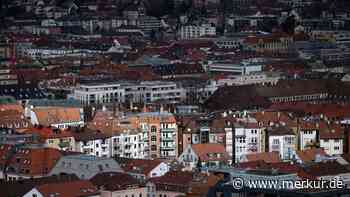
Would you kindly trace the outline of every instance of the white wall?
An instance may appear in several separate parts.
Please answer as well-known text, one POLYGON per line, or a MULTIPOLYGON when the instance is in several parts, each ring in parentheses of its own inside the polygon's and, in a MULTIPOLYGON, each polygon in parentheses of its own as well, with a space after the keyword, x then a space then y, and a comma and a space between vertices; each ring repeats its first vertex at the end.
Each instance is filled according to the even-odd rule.
POLYGON ((40 197, 45 197, 35 188, 34 188, 31 190, 22 197, 35 197, 33 196, 40 197))
POLYGON ((327 154, 332 156, 335 155, 339 155, 343 154, 343 139, 321 139, 320 142, 320 147, 324 149, 327 154))
POLYGON ((167 173, 170 169, 169 165, 167 165, 167 164, 163 162, 161 163, 154 169, 150 172, 148 176, 151 177, 157 177, 162 176, 167 173))

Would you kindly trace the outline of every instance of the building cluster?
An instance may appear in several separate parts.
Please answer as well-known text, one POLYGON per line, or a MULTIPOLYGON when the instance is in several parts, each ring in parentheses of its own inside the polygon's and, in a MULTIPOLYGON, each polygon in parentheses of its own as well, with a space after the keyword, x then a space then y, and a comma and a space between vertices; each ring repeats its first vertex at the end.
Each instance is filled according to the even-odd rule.
POLYGON ((163 1, 139 0, 71 1, 22 0, 4 1, 0 2, 0 147, 0 196, 47 197, 166 197, 262 196, 347 196, 350 192, 350 4, 345 0, 223 0, 175 0, 163 1), (245 184, 241 190, 231 186, 236 177, 245 180, 290 180, 340 180, 344 184, 341 188, 287 189, 249 188, 245 184))

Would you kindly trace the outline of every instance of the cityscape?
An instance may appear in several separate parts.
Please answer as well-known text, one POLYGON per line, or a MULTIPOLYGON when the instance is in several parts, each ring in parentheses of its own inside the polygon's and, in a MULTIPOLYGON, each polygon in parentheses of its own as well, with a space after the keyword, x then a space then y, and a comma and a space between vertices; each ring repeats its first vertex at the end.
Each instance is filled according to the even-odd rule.
POLYGON ((350 197, 350 0, 0 0, 0 197, 350 197))

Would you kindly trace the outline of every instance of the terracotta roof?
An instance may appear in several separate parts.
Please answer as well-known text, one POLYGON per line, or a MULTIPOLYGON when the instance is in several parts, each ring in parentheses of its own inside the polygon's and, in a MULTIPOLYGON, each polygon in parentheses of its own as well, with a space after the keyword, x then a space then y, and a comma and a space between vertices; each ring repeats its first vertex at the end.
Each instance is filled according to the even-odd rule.
POLYGON ((292 111, 293 110, 302 111, 306 113, 310 113, 314 115, 319 115, 323 114, 326 117, 330 118, 334 118, 349 117, 350 115, 350 105, 348 104, 336 104, 332 103, 314 104, 303 102, 297 102, 295 103, 277 103, 270 106, 271 109, 280 110, 288 110, 292 111))
POLYGON ((279 125, 280 126, 275 126, 267 128, 268 132, 268 135, 271 136, 289 135, 295 135, 292 129, 288 127, 279 125))
POLYGON ((149 176, 150 172, 163 162, 163 160, 157 159, 151 159, 153 160, 147 159, 126 159, 126 158, 122 160, 118 160, 118 164, 119 162, 124 171, 131 173, 144 174, 142 175, 149 176))
POLYGON ((104 190, 113 191, 121 190, 125 190, 132 187, 140 187, 141 185, 137 179, 126 173, 112 172, 107 172, 103 173, 100 173, 96 175, 92 178, 89 180, 98 188, 104 187, 103 188, 104 190))
POLYGON ((119 133, 121 129, 120 128, 118 125, 118 121, 116 117, 113 116, 113 112, 109 111, 97 111, 92 121, 88 123, 88 128, 95 130, 99 130, 103 133, 110 134, 119 133))
POLYGON ((31 179, 24 179, 16 181, 6 182, 0 182, 0 189, 1 193, 0 196, 2 197, 15 196, 24 196, 24 195, 35 187, 43 184, 54 183, 59 183, 63 182, 76 181, 80 179, 77 176, 73 175, 65 175, 61 174, 63 175, 57 175, 46 177, 37 178, 31 179))
POLYGON ((323 150, 325 149, 319 148, 310 148, 312 149, 308 149, 301 151, 296 151, 297 156, 298 154, 299 159, 303 161, 304 162, 311 162, 315 161, 316 157, 316 155, 325 156, 327 155, 325 151, 323 150))
POLYGON ((47 139, 57 139, 62 138, 73 137, 73 134, 68 130, 62 130, 51 127, 42 127, 38 126, 29 129, 23 132, 33 134, 38 134, 41 138, 46 140, 47 139))
POLYGON ((203 161, 219 161, 217 160, 224 161, 229 160, 229 156, 225 149, 224 145, 211 143, 207 143, 209 144, 197 144, 191 145, 194 152, 198 155, 202 162, 203 161), (218 153, 222 154, 219 158, 215 156, 212 157, 209 155, 214 154, 215 154, 218 153))
POLYGON ((287 112, 279 111, 263 111, 255 113, 254 112, 253 116, 257 121, 262 123, 265 126, 270 126, 269 123, 284 123, 288 125, 289 126, 294 126, 296 123, 293 119, 287 112))
POLYGON ((248 162, 257 161, 264 161, 266 163, 277 163, 282 161, 280 157, 278 152, 263 152, 261 153, 247 154, 246 157, 248 162))
POLYGON ((254 85, 246 85, 242 86, 224 86, 215 91, 213 95, 205 102, 205 106, 211 110, 216 111, 216 110, 231 109, 246 109, 253 108, 257 106, 262 107, 267 107, 270 105, 270 101, 257 93, 255 89, 254 85))
POLYGON ((345 129, 340 125, 336 124, 328 124, 324 122, 319 122, 320 138, 321 139, 343 139, 344 135, 344 133, 345 129))
POLYGON ((72 133, 76 141, 84 141, 84 142, 93 140, 102 139, 106 139, 110 137, 110 135, 102 133, 101 131, 88 129, 89 128, 72 128, 72 133), (77 129, 75 132, 74 129, 77 129))
POLYGON ((62 107, 49 107, 47 108, 37 108, 33 109, 33 110, 37 117, 38 121, 40 125, 50 126, 50 125, 58 123, 71 122, 77 122, 82 120, 81 114, 80 112, 80 108, 62 107))
POLYGON ((0 111, 0 127, 17 128, 27 128, 31 126, 30 122, 25 118, 23 113, 17 110, 11 109, 4 111, 0 111))
POLYGON ((245 162, 241 163, 238 164, 238 167, 244 169, 276 169, 281 172, 286 173, 296 173, 300 170, 300 166, 296 164, 292 164, 289 162, 281 162, 271 163, 267 163, 262 160, 258 160, 258 161, 245 162))
MULTIPOLYGON (((51 148, 21 148, 16 151, 14 155, 10 156, 9 163, 8 173, 23 174, 29 176, 47 175, 54 166, 61 156, 62 156, 59 150, 51 148)), ((0 146, 0 151, 3 148, 7 148, 0 146)))
POLYGON ((61 197, 74 197, 72 196, 86 197, 100 194, 96 187, 90 182, 85 180, 77 180, 79 181, 75 181, 60 183, 54 183, 44 184, 37 187, 36 187, 39 192, 45 197, 49 197, 57 194, 61 197))
POLYGON ((0 111, 15 110, 19 112, 23 113, 24 111, 23 107, 19 104, 0 104, 0 111))
POLYGON ((350 171, 346 166, 342 165, 337 162, 321 162, 317 163, 314 163, 311 165, 304 167, 303 170, 305 173, 311 176, 319 177, 322 176, 334 176, 345 173, 350 173, 350 171))
POLYGON ((156 188, 160 188, 157 190, 164 191, 170 191, 183 192, 187 192, 191 182, 192 181, 194 177, 194 173, 193 172, 181 171, 171 171, 160 177, 150 178, 149 181, 155 184, 156 184, 156 188))

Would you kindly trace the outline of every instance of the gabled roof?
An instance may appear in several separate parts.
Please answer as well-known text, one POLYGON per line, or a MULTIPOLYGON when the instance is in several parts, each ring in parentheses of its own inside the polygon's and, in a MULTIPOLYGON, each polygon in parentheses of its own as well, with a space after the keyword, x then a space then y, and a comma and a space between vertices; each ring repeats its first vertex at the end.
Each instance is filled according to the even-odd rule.
POLYGON ((193 150, 201 160, 202 161, 224 161, 229 160, 229 156, 225 149, 224 145, 220 144, 209 143, 207 144, 197 144, 191 145, 191 146, 193 150), (219 157, 217 157, 216 153, 217 154, 223 154, 219 157))
POLYGON ((118 163, 114 159, 110 158, 98 157, 90 155, 80 154, 75 154, 71 155, 63 156, 57 163, 50 173, 51 175, 64 173, 67 174, 73 174, 77 175, 80 179, 90 179, 94 176, 99 173, 108 172, 123 172, 118 163))
POLYGON ((312 148, 301 151, 296 151, 296 153, 299 158, 302 162, 314 162, 316 159, 317 155, 321 156, 325 156, 327 155, 323 148, 312 148))
POLYGON ((131 188, 140 187, 141 185, 137 179, 126 173, 112 172, 106 172, 104 173, 100 173, 96 175, 92 178, 89 180, 98 188, 104 187, 102 188, 105 190, 112 191, 125 190, 131 188))
POLYGON ((267 128, 268 132, 268 136, 274 136, 291 135, 295 135, 295 134, 292 129, 286 126, 278 125, 276 126, 275 126, 267 128))
POLYGON ((43 178, 25 179, 16 181, 6 182, 0 182, 0 185, 1 197, 16 196, 24 196, 24 195, 35 187, 43 184, 56 183, 75 181, 80 180, 74 175, 60 175, 58 176, 54 175, 56 176, 42 177, 43 178))
POLYGON ((99 195, 100 193, 96 187, 90 182, 85 180, 77 180, 79 181, 74 181, 62 183, 52 183, 41 185, 35 188, 45 197, 51 197, 49 196, 56 195, 62 197, 74 197, 72 196, 86 197, 95 195, 99 195))
MULTIPOLYGON (((13 155, 9 155, 8 164, 8 173, 12 173, 17 174, 29 176, 38 176, 47 175, 62 155, 59 150, 51 148, 35 147, 24 148, 19 148, 15 151, 13 155)), ((1 150, 5 149, 8 153, 12 149, 8 150, 6 146, 0 146, 1 150)), ((6 162, 5 159, 1 161, 6 162)), ((6 151, 2 152, 6 154, 6 151)))
POLYGON ((81 128, 76 131, 72 131, 74 137, 76 141, 81 141, 85 142, 90 141, 102 139, 106 139, 110 137, 110 135, 102 133, 102 132, 98 130, 94 130, 86 128, 81 128))
POLYGON ((260 161, 264 161, 266 163, 278 163, 283 161, 281 159, 278 152, 263 152, 261 153, 248 154, 247 153, 246 158, 248 162, 260 161))
MULTIPOLYGON (((160 177, 150 178, 149 181, 157 185, 157 189, 159 185, 160 186, 165 186, 166 184, 168 190, 166 191, 172 191, 174 190, 171 190, 176 188, 176 191, 181 192, 187 192, 187 190, 191 182, 194 178, 194 174, 193 172, 179 171, 171 171, 160 177), (180 191, 178 190, 181 189, 180 191)), ((164 189, 164 187, 160 187, 163 189, 164 189)))
POLYGON ((57 139, 62 138, 73 137, 73 134, 68 130, 62 130, 51 127, 44 127, 36 126, 38 127, 31 128, 26 130, 25 133, 34 134, 38 134, 41 138, 45 140, 48 139, 57 139))
POLYGON ((33 111, 35 113, 39 123, 41 125, 49 126, 53 124, 71 122, 77 122, 82 120, 82 117, 80 112, 80 108, 68 107, 48 107, 46 108, 34 108, 33 111))
POLYGON ((116 159, 121 162, 121 166, 124 170, 125 171, 131 173, 142 174, 146 176, 147 176, 151 175, 149 173, 163 162, 165 161, 158 159, 151 159, 153 160, 147 159, 128 159, 120 160, 116 159))
POLYGON ((324 176, 336 176, 340 174, 346 173, 350 173, 350 171, 346 166, 342 165, 337 162, 333 161, 335 162, 325 162, 313 163, 312 165, 306 166, 303 169, 303 171, 307 174, 311 176, 317 177, 324 176))

